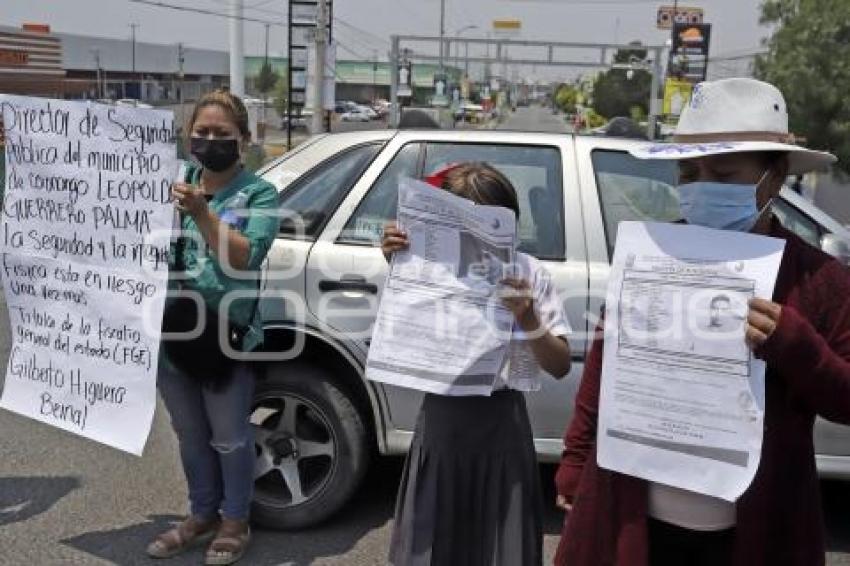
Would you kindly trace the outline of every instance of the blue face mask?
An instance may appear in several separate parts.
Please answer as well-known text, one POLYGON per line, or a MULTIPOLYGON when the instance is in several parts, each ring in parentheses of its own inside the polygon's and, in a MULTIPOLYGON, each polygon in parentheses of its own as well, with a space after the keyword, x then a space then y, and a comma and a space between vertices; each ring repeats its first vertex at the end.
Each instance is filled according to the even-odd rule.
POLYGON ((757 209, 756 198, 757 189, 768 173, 766 170, 757 184, 736 184, 701 181, 686 184, 679 186, 680 208, 682 216, 689 224, 725 230, 748 232, 752 229, 765 210, 770 206, 770 201, 761 210, 757 209))

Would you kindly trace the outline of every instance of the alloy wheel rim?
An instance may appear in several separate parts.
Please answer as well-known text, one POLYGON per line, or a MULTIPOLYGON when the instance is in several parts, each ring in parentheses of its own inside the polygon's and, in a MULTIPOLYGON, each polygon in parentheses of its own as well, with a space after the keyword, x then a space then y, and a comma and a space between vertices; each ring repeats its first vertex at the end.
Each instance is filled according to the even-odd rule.
POLYGON ((287 393, 264 396, 256 400, 252 411, 251 422, 254 429, 256 458, 254 478, 256 499, 264 503, 281 508, 298 506, 319 495, 328 485, 337 465, 338 442, 328 419, 316 405, 303 397, 287 393))

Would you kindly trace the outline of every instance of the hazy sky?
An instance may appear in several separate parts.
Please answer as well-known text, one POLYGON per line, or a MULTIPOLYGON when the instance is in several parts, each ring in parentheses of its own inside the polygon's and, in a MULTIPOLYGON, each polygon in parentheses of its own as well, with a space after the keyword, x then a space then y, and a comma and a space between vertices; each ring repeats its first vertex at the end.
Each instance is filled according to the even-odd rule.
MULTIPOLYGON (((471 24, 479 27, 463 34, 468 37, 483 37, 491 27, 493 19, 507 17, 520 19, 522 23, 521 39, 591 42, 624 42, 639 40, 649 44, 662 44, 670 34, 655 29, 656 8, 663 3, 659 0, 446 0, 446 33, 451 36, 460 28, 471 24)), ((24 21, 47 23, 56 31, 121 38, 130 38, 129 23, 138 23, 137 40, 176 45, 180 41, 190 46, 227 50, 229 20, 213 16, 185 13, 123 0, 1 0, 0 23, 17 27, 24 21)), ((378 57, 385 60, 391 33, 437 35, 439 28, 440 0, 335 0, 335 37, 341 44, 337 57, 349 59, 378 57)), ((713 23, 711 52, 714 56, 754 50, 769 30, 758 25, 759 0, 685 0, 679 4, 703 7, 707 22, 713 23)), ((284 23, 287 2, 283 0, 245 0, 245 16, 284 23)), ((245 21, 246 54, 263 54, 264 25, 245 21)), ((226 12, 230 0, 157 0, 170 4, 226 12)), ((270 54, 286 53, 286 33, 284 27, 271 26, 270 54)), ((584 59, 592 54, 563 53, 584 59)))

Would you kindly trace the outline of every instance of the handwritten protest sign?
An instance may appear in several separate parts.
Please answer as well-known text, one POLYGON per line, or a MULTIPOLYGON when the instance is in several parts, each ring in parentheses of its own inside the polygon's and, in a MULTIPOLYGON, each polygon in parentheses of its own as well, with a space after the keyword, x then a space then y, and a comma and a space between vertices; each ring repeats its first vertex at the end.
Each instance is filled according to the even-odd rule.
POLYGON ((0 95, 6 142, 6 179, 0 235, 0 270, 11 323, 12 342, 1 407, 140 456, 153 418, 160 324, 167 285, 167 251, 173 215, 169 189, 177 168, 172 112, 108 106, 100 104, 0 95))

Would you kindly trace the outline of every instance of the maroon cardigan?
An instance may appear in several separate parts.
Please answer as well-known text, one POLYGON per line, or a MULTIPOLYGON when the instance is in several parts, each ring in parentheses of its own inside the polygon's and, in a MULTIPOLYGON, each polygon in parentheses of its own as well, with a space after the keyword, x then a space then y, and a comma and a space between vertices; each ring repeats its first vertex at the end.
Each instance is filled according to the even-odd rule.
MULTIPOLYGON (((761 463, 752 484, 736 503, 737 522, 733 566, 817 566, 825 563, 824 530, 813 442, 815 416, 850 425, 850 273, 840 264, 775 223, 770 235, 787 240, 773 300, 784 306, 777 329, 755 354, 767 362, 764 433, 761 463)), ((599 332, 588 357, 575 403, 575 412, 565 436, 565 448, 555 481, 558 492, 575 506, 566 520, 555 560, 556 566, 648 566, 647 483, 643 480, 598 468, 596 460, 596 436, 603 340, 599 332)))

